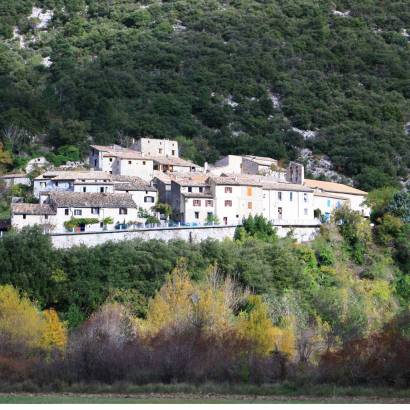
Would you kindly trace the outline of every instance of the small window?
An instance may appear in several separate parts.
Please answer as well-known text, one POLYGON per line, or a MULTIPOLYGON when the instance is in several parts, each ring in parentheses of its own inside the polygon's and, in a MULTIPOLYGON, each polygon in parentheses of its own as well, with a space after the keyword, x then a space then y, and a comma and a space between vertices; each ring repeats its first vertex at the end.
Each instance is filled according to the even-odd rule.
POLYGON ((23 214, 23 219, 26 219, 26 214, 23 214))
POLYGON ((86 190, 86 187, 83 187, 83 191, 85 194, 86 190))
POLYGON ((206 200, 205 206, 206 205, 208 207, 212 207, 213 205, 213 200, 206 200))
POLYGON ((59 184, 57 180, 55 183, 55 187, 56 185, 58 188, 59 184))
POLYGON ((79 209, 75 209, 74 211, 74 215, 79 216, 83 215, 82 214, 82 210, 79 209))
POLYGON ((121 207, 120 209, 119 207, 119 214, 122 215, 126 215, 127 213, 127 208, 125 208, 121 207))
POLYGON ((199 192, 202 193, 203 191, 203 187, 199 187, 199 192))
POLYGON ((232 207, 232 201, 230 200, 225 200, 225 207, 232 207))
POLYGON ((188 192, 192 192, 192 187, 188 187, 188 192))
POLYGON ((227 193, 232 193, 232 187, 225 187, 224 192, 227 193))
POLYGON ((100 193, 104 193, 104 187, 100 187, 100 193))
POLYGON ((307 203, 308 201, 308 194, 306 193, 304 193, 304 202, 307 203))
POLYGON ((278 219, 282 219, 283 211, 281 207, 279 207, 278 210, 278 219))
POLYGON ((142 164, 145 165, 146 165, 146 161, 142 161, 142 164))
POLYGON ((65 215, 69 215, 69 209, 65 209, 64 213, 65 211, 65 215))
POLYGON ((92 208, 91 209, 91 214, 99 215, 100 211, 100 208, 96 207, 92 208))
POLYGON ((248 202, 248 209, 252 209, 253 207, 253 206, 252 202, 248 202))
POLYGON ((199 219, 199 212, 195 212, 195 219, 199 219))
POLYGON ((247 196, 251 196, 253 195, 253 191, 252 187, 248 186, 247 189, 247 196))
POLYGON ((173 156, 175 155, 175 150, 173 150, 171 151, 173 156))
POLYGON ((145 196, 144 198, 144 202, 147 203, 154 203, 154 197, 152 196, 145 196))
POLYGON ((159 151, 159 154, 162 154, 163 149, 162 151, 161 147, 158 151, 159 151))
POLYGON ((48 215, 44 215, 44 218, 47 219, 48 219, 48 215))
POLYGON ((132 163, 132 161, 127 161, 129 162, 127 163, 131 165, 132 163))
POLYGON ((193 200, 193 206, 201 206, 201 200, 193 200))
POLYGON ((304 215, 307 216, 308 214, 308 210, 306 207, 304 210, 304 215))
POLYGON ((103 228, 104 227, 104 223, 102 222, 100 222, 100 228, 103 228))
POLYGON ((113 160, 113 158, 109 158, 109 162, 112 162, 113 160))
POLYGON ((281 201, 282 201, 282 192, 278 192, 278 200, 281 201))
POLYGON ((289 195, 289 199, 292 203, 293 199, 293 192, 290 192, 289 195))

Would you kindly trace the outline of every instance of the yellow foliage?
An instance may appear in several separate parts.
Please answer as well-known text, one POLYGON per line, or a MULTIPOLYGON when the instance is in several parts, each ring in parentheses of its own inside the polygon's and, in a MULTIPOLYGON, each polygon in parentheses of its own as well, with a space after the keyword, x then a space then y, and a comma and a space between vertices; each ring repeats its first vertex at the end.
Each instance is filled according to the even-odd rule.
POLYGON ((263 355, 267 355, 276 350, 286 353, 292 356, 295 351, 295 337, 292 325, 283 329, 273 325, 269 317, 267 306, 262 300, 260 296, 253 295, 248 298, 248 302, 253 306, 249 312, 242 312, 239 316, 237 324, 238 333, 244 338, 251 341, 256 352, 263 355))
POLYGON ((50 351, 53 347, 63 350, 65 348, 67 341, 67 331, 65 326, 59 319, 57 312, 53 309, 49 309, 45 311, 44 310, 45 327, 42 339, 42 347, 50 351))
POLYGON ((66 331, 64 326, 59 320, 57 314, 54 310, 49 310, 42 313, 27 297, 21 297, 16 289, 9 285, 0 286, 0 334, 5 336, 13 344, 21 344, 30 350, 33 349, 51 349, 54 345, 58 348, 63 348, 66 343, 66 331))

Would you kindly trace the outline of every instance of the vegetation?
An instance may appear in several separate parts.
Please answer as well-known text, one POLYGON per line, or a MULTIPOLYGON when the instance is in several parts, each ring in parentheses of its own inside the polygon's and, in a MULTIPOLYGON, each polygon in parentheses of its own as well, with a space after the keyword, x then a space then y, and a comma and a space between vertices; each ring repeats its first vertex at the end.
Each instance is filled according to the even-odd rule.
POLYGON ((0 18, 0 131, 3 146, 0 150, 0 165, 7 169, 21 166, 21 154, 33 156, 45 151, 44 145, 54 148, 47 158, 57 165, 66 160, 78 160, 91 140, 97 143, 130 143, 131 137, 148 136, 178 138, 183 155, 200 163, 215 160, 219 154, 246 153, 270 156, 287 161, 296 157, 298 149, 306 147, 319 154, 329 154, 336 170, 354 178, 358 186, 367 189, 394 184, 401 178, 406 178, 410 162, 408 138, 405 133, 405 125, 409 120, 410 44, 403 30, 410 28, 410 17, 405 0, 356 2, 345 0, 315 2, 311 0, 244 0, 233 2, 207 0, 160 2, 156 0, 126 0, 109 2, 90 0, 9 0, 2 7, 0 18), (38 20, 28 18, 33 5, 54 11, 53 18, 46 29, 37 27, 38 20), (306 139, 293 128, 316 131, 316 137, 306 139), (341 17, 336 11, 351 13, 341 17), (43 62, 48 56, 51 66, 43 62))
MULTIPOLYGON (((291 236, 280 240, 271 225, 261 217, 248 218, 237 232, 235 240, 216 241, 209 240, 194 244, 178 241, 130 241, 100 245, 93 248, 52 249, 49 238, 34 228, 6 235, 0 242, 1 273, 0 281, 8 291, 17 296, 16 288, 37 302, 38 308, 31 307, 31 315, 37 315, 37 321, 30 319, 30 326, 22 326, 25 332, 37 332, 38 336, 21 338, 21 352, 32 351, 34 342, 45 354, 35 356, 36 376, 32 375, 33 364, 26 353, 21 357, 25 365, 17 366, 6 350, 5 354, 15 380, 31 379, 36 383, 50 383, 50 375, 64 383, 87 383, 94 381, 111 384, 122 381, 136 384, 207 381, 257 384, 308 379, 315 383, 366 384, 408 387, 409 311, 409 260, 408 243, 403 238, 408 232, 407 223, 386 211, 408 202, 383 192, 370 196, 377 210, 386 209, 371 232, 369 223, 347 208, 339 208, 332 217, 333 223, 324 224, 318 237, 309 244, 297 244, 291 236), (67 322, 70 329, 67 343, 65 330, 56 313, 67 322), (61 354, 47 356, 51 346, 61 354), (391 235, 387 245, 379 246, 386 236, 391 235), (380 233, 382 224, 394 226, 380 233), (390 222, 398 218, 402 225, 390 222), (44 325, 48 330, 34 330, 44 325)), ((21 334, 18 326, 8 326, 21 334)), ((0 365, 0 379, 5 376, 0 365)), ((5 348, 0 340, 0 353, 5 348)), ((23 302, 32 306, 25 296, 23 302)))

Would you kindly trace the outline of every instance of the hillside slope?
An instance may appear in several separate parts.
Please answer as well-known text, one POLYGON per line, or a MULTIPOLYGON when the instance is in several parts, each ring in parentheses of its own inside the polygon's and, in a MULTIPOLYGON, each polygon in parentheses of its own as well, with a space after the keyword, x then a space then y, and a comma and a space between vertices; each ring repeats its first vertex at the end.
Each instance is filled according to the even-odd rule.
POLYGON ((409 136, 404 131, 409 118, 410 76, 410 10, 406 1, 250 0, 224 1, 209 0, 153 1, 113 0, 11 0, 0 6, 0 126, 4 142, 10 145, 10 127, 20 135, 19 142, 12 145, 16 155, 45 134, 46 143, 54 146, 75 145, 84 150, 91 139, 98 143, 126 142, 127 138, 148 135, 170 137, 184 136, 193 140, 189 155, 196 161, 213 160, 221 153, 248 153, 270 156, 286 160, 296 158, 300 148, 310 148, 316 153, 329 155, 336 170, 353 178, 358 186, 367 189, 392 183, 407 177, 410 160, 409 136), (33 12, 32 6, 51 11, 48 15, 33 12))

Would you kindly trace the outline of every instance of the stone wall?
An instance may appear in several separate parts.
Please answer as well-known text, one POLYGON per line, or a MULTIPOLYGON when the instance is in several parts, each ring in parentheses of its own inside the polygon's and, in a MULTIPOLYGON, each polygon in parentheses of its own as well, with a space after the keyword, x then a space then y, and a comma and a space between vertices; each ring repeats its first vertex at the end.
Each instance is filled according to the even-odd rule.
MULTIPOLYGON (((162 228, 150 228, 135 230, 122 230, 94 232, 70 233, 56 233, 50 234, 53 245, 57 248, 67 248, 78 245, 84 245, 89 247, 98 245, 110 241, 117 242, 126 240, 139 239, 147 240, 154 239, 167 241, 177 239, 193 242, 198 242, 210 238, 218 240, 222 240, 226 238, 233 238, 236 228, 235 224, 226 226, 183 227, 173 228, 166 227, 162 228)), ((305 242, 314 239, 318 231, 319 227, 309 226, 304 227, 277 227, 278 237, 284 237, 291 231, 299 242, 305 242)))
POLYGON ((236 226, 227 226, 198 227, 158 228, 149 228, 130 231, 124 230, 93 232, 50 234, 53 245, 57 248, 68 248, 77 245, 95 246, 103 243, 109 241, 117 242, 125 240, 140 239, 146 240, 155 239, 167 241, 175 239, 179 239, 191 242, 198 242, 210 238, 221 240, 225 238, 233 238, 235 232, 236 226))

